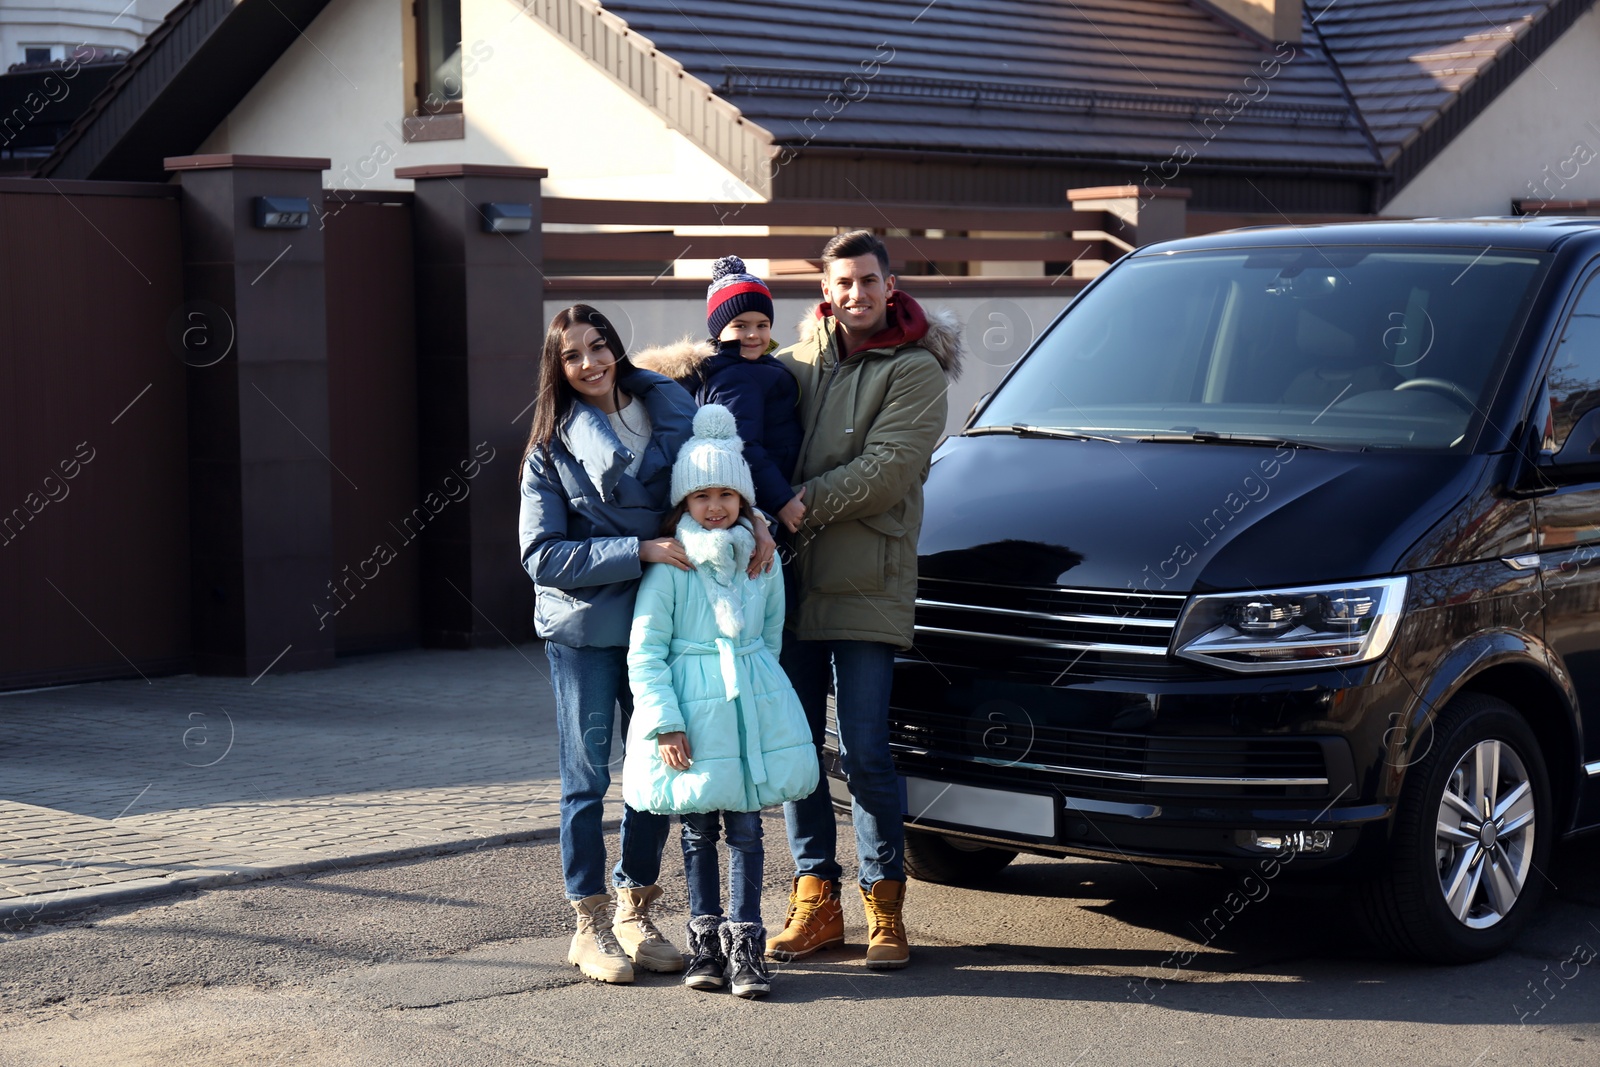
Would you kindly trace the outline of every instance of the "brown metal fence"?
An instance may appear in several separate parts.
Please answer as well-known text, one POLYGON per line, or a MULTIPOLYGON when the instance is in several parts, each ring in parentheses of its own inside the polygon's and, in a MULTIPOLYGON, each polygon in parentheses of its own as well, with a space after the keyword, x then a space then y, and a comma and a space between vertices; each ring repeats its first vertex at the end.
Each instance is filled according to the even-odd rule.
MULTIPOLYGON (((245 443, 266 440, 259 427, 203 417, 209 403, 238 403, 226 388, 211 401, 189 391, 190 371, 229 356, 235 320, 215 305, 185 300, 184 283, 218 278, 266 337, 238 337, 240 352, 326 351, 328 510, 299 546, 309 590, 331 557, 326 589, 310 602, 258 589, 250 625, 287 634, 283 651, 255 649, 260 657, 377 651, 432 640, 479 640, 478 624, 501 640, 527 632, 526 583, 500 575, 511 558, 509 500, 486 498, 430 524, 420 443, 428 433, 471 451, 476 433, 495 437, 514 456, 521 429, 504 424, 505 389, 529 387, 545 298, 625 300, 651 331, 695 320, 705 281, 668 277, 672 262, 738 253, 772 261, 775 291, 786 300, 814 295, 820 249, 830 233, 857 226, 885 231, 897 267, 921 268, 916 288, 985 311, 983 300, 1021 300, 1046 318, 1093 274, 1139 243, 1263 219, 1183 216, 1181 202, 1144 202, 1129 188, 1077 190, 1061 209, 798 200, 745 205, 542 200, 543 242, 486 246, 476 202, 453 184, 430 215, 413 193, 326 194, 320 213, 324 309, 303 288, 253 288, 292 247, 259 264, 210 262, 250 229, 255 190, 279 187, 296 167, 312 182, 323 161, 199 156, 187 162, 182 216, 177 185, 0 179, 0 587, 0 689, 177 670, 210 662, 191 626, 226 590, 190 577, 208 545, 239 566, 242 546, 191 528, 191 511, 237 525, 263 504, 321 494, 321 464, 302 464, 287 473, 313 481, 238 500, 245 443), (419 351, 443 366, 460 354, 467 369, 452 388, 421 396, 419 351), (466 602, 469 619, 431 620, 424 592, 434 587, 466 602), (1031 279, 980 274, 977 265, 1033 265, 1031 279), (443 295, 418 303, 418 276, 451 280, 443 295), (208 174, 200 164, 240 168, 236 184, 208 174), (496 291, 495 299, 466 301, 471 285, 496 291)), ((476 183, 480 198, 538 199, 538 172, 462 174, 428 180, 476 183)), ((292 410, 317 413, 323 381, 297 363, 296 391, 279 399, 292 410)), ((288 429, 316 449, 317 418, 297 423, 280 409, 288 429)), ((246 649, 224 648, 217 663, 244 663, 246 649)), ((273 555, 276 545, 251 544, 251 559, 273 555)))
POLYGON ((631 232, 546 232, 544 253, 554 275, 596 273, 583 267, 595 263, 666 264, 682 258, 714 258, 728 254, 775 260, 816 261, 828 232, 859 228, 887 231, 894 269, 903 272, 908 265, 947 264, 964 274, 966 264, 982 261, 1027 261, 1063 265, 1086 256, 1104 258, 1105 251, 1098 233, 1108 225, 1103 212, 1050 209, 971 205, 906 204, 819 200, 739 204, 605 201, 544 198, 544 223, 583 226, 629 227, 631 232), (706 235, 705 227, 770 227, 765 235, 706 235))
POLYGON ((408 533, 408 521, 418 504, 418 404, 411 207, 407 196, 329 198, 324 210, 328 346, 328 380, 332 505, 334 575, 330 576, 337 597, 324 605, 345 604, 333 618, 338 653, 345 654, 414 646, 419 642, 421 553, 408 533))
POLYGON ((149 675, 181 668, 190 655, 188 479, 182 264, 176 191, 163 185, 0 180, 0 469, 0 688, 143 673, 149 675))

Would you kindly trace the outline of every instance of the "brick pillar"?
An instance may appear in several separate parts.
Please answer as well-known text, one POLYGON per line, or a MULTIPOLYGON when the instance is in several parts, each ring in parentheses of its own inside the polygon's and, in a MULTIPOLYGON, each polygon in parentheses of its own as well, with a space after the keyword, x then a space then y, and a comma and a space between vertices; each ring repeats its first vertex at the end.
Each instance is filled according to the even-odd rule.
MULTIPOLYGON (((1105 223, 1103 230, 1073 232, 1073 239, 1079 241, 1104 241, 1110 253, 1122 254, 1150 244, 1185 237, 1187 204, 1192 192, 1186 188, 1166 187, 1154 189, 1144 186, 1128 185, 1067 190, 1067 197, 1075 211, 1104 213, 1105 223)), ((1092 260, 1086 257, 1074 263, 1073 278, 1092 278, 1107 269, 1116 256, 1111 259, 1092 260)))
POLYGON ((469 647, 527 640, 532 634, 533 586, 518 564, 518 465, 529 426, 538 355, 544 334, 540 181, 547 172, 537 168, 452 164, 398 168, 395 176, 414 180, 420 494, 446 498, 446 478, 461 482, 465 464, 481 463, 463 500, 446 502, 422 532, 422 641, 431 647, 469 647), (531 230, 521 233, 485 232, 486 204, 531 205, 531 230))
POLYGON ((187 364, 193 645, 196 668, 203 673, 257 675, 271 666, 275 671, 332 666, 335 629, 319 625, 315 605, 326 602, 332 570, 331 478, 340 477, 329 457, 324 245, 314 212, 306 229, 262 229, 255 226, 256 197, 302 197, 320 209, 326 159, 224 155, 169 157, 164 165, 177 174, 183 193, 181 208, 185 296, 183 344, 187 364))

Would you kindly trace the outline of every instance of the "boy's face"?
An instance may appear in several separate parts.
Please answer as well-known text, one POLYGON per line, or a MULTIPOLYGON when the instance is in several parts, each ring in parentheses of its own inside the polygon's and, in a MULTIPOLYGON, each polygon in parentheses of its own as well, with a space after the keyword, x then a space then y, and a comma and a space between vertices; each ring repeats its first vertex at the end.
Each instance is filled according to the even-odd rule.
POLYGON ((739 341, 740 353, 745 359, 754 360, 764 354, 770 342, 771 322, 767 316, 758 312, 746 312, 732 319, 718 337, 720 341, 739 341))
POLYGON ((836 318, 849 334, 862 338, 869 337, 882 329, 887 317, 887 299, 894 290, 894 276, 884 271, 875 255, 869 253, 855 258, 835 260, 829 263, 822 284, 823 296, 831 305, 836 318))
POLYGON ((738 492, 728 487, 711 487, 693 492, 686 497, 688 514, 704 529, 725 529, 731 527, 739 517, 742 499, 738 492))

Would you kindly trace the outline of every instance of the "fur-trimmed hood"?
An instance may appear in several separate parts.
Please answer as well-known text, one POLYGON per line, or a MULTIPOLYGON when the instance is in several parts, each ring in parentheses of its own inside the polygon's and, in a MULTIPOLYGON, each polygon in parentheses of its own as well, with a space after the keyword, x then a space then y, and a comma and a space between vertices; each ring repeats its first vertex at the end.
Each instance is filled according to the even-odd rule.
MULTIPOLYGON (((712 359, 723 352, 716 341, 699 340, 687 336, 671 344, 650 347, 628 357, 635 366, 657 372, 694 389, 709 376, 713 369, 709 364, 712 359)), ((779 343, 774 340, 769 342, 765 353, 769 355, 781 349, 779 343)), ((729 359, 736 363, 744 359, 735 348, 729 348, 729 359)))
POLYGON ((654 371, 680 382, 687 378, 698 377, 705 364, 716 352, 716 346, 709 340, 696 340, 688 335, 678 341, 667 345, 655 346, 630 354, 629 359, 635 366, 654 371))
MULTIPOLYGON (((899 349, 913 345, 923 348, 935 357, 949 381, 959 380, 967 353, 959 315, 952 309, 945 307, 926 309, 903 291, 895 291, 889 299, 890 322, 885 331, 871 340, 890 334, 882 345, 870 343, 866 350, 885 348, 899 349)), ((799 340, 803 343, 811 341, 822 322, 832 316, 832 306, 823 301, 814 306, 802 319, 797 328, 799 340)))

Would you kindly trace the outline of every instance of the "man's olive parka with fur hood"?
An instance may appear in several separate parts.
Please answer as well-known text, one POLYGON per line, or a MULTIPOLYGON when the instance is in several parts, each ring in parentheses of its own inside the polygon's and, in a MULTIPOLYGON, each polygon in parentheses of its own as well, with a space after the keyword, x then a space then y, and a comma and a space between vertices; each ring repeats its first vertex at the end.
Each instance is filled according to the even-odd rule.
POLYGON ((790 616, 799 640, 873 640, 908 649, 912 644, 917 577, 917 543, 923 515, 923 489, 932 453, 946 429, 948 381, 958 377, 963 351, 959 319, 944 309, 928 314, 902 291, 891 294, 885 330, 871 339, 871 345, 844 358, 831 308, 824 303, 800 325, 800 340, 777 356, 800 383, 803 438, 794 482, 805 487, 806 522, 796 536, 799 612, 790 616))

